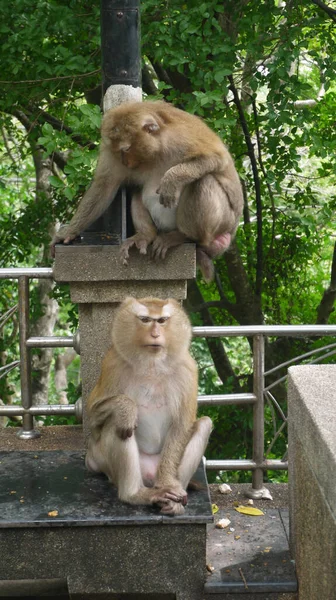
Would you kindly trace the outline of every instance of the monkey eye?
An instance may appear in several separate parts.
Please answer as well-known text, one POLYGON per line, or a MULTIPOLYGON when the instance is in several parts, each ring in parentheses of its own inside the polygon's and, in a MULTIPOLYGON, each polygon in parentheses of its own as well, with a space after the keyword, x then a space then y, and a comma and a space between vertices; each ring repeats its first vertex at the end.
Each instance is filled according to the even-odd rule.
POLYGON ((159 324, 163 324, 167 322, 169 317, 162 317, 157 320, 157 321, 159 324))
POLYGON ((151 322, 151 318, 146 316, 140 316, 139 318, 142 323, 149 323, 151 322))

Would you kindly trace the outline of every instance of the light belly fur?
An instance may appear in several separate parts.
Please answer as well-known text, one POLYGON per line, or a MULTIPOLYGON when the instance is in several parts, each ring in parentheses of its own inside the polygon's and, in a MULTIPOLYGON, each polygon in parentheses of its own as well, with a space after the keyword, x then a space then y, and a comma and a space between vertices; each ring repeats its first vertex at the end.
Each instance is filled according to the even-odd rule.
POLYGON ((149 212, 154 223, 159 231, 169 232, 170 231, 176 230, 176 208, 167 208, 160 204, 159 199, 159 195, 155 192, 159 188, 161 177, 156 181, 151 181, 146 185, 144 185, 142 193, 142 202, 149 212))

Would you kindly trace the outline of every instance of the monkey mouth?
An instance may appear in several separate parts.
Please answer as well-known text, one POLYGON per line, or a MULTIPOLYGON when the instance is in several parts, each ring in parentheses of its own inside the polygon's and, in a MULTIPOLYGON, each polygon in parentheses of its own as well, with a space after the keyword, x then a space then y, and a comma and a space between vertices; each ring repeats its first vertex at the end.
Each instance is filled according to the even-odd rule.
POLYGON ((147 344, 146 347, 151 348, 155 350, 157 350, 162 349, 162 345, 158 344, 147 344))

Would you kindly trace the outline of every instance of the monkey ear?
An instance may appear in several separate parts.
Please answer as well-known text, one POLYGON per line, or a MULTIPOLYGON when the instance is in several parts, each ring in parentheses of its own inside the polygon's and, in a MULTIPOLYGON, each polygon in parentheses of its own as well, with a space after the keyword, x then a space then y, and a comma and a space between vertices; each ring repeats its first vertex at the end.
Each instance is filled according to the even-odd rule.
POLYGON ((157 122, 152 116, 149 115, 144 118, 143 122, 142 127, 143 130, 149 133, 154 133, 160 130, 160 126, 157 122))

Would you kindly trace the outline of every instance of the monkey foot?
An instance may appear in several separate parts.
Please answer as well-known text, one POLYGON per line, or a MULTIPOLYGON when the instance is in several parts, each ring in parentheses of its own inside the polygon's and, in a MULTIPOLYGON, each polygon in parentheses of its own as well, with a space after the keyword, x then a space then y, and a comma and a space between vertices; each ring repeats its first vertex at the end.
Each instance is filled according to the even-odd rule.
POLYGON ((184 514, 185 510, 183 505, 182 504, 171 501, 167 503, 161 508, 160 513, 167 515, 174 516, 180 515, 184 514))
POLYGON ((120 254, 121 260, 123 265, 128 266, 129 252, 130 248, 135 245, 141 254, 147 254, 147 248, 151 240, 149 240, 140 234, 135 234, 135 235, 125 240, 122 244, 120 250, 120 254))

